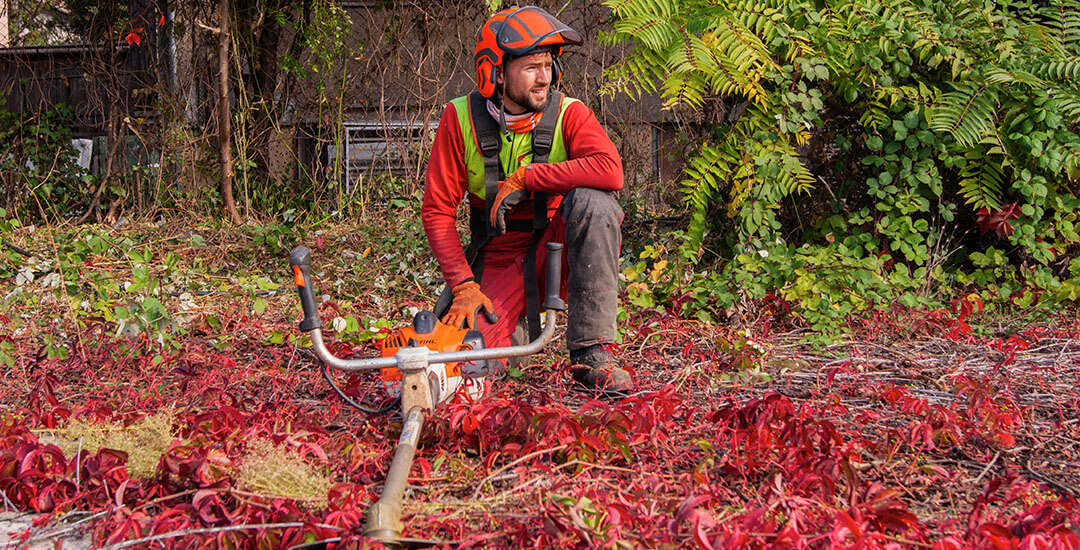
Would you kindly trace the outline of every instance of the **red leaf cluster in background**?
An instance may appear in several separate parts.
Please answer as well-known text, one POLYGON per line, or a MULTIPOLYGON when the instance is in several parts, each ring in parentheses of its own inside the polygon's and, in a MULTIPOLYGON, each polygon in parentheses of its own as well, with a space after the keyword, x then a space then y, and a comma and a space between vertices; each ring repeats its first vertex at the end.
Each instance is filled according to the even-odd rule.
POLYGON ((135 28, 132 28, 124 38, 125 41, 131 46, 136 46, 141 45, 141 41, 142 39, 141 34, 144 30, 144 27, 139 27, 135 28))
POLYGON ((1008 237, 1014 229, 1010 221, 1019 218, 1019 208, 1018 203, 1014 202, 1003 207, 999 211, 992 212, 987 208, 981 208, 976 212, 977 222, 982 233, 994 232, 998 237, 1003 239, 1008 237))

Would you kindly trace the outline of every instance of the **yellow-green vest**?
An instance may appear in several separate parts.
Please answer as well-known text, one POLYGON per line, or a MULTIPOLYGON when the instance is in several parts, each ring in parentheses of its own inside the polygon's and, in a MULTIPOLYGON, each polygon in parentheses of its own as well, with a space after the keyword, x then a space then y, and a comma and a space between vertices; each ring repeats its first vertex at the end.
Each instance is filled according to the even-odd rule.
MULTIPOLYGON (((451 103, 455 108, 463 139, 465 164, 467 173, 468 190, 482 199, 485 195, 484 158, 475 138, 469 111, 469 99, 467 95, 452 100, 451 103)), ((532 162, 532 132, 518 134, 511 132, 501 137, 500 160, 505 175, 509 175, 519 168, 532 162)), ((571 103, 578 101, 564 94, 555 129, 548 162, 555 163, 567 160, 567 154, 562 135, 562 123, 566 110, 571 103)), ((490 116, 486 111, 478 116, 490 116)))

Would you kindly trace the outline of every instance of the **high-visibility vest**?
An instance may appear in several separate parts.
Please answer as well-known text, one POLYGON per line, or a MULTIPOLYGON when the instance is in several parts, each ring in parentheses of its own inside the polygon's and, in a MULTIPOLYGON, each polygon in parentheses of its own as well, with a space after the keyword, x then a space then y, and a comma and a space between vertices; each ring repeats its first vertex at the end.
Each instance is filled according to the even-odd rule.
MULTIPOLYGON (((472 121, 473 115, 486 117, 494 123, 485 106, 481 113, 471 113, 469 95, 456 98, 450 102, 455 108, 464 144, 464 158, 467 174, 468 191, 486 200, 484 158, 472 121)), ((501 140, 499 151, 499 164, 503 173, 499 175, 497 181, 504 179, 506 174, 511 174, 521 166, 533 163, 533 138, 534 131, 520 134, 511 132, 505 136, 495 136, 501 140)), ((559 93, 561 103, 547 160, 550 163, 567 161, 567 154, 562 135, 562 124, 566 109, 571 103, 579 101, 559 93)), ((541 126, 546 121, 542 117, 541 126)))

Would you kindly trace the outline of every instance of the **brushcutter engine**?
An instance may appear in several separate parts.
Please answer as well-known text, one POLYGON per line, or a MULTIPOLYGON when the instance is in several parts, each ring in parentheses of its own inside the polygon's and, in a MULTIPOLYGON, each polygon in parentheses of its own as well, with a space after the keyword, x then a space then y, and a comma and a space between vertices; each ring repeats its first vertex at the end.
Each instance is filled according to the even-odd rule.
MULTIPOLYGON (((435 353, 484 349, 484 337, 479 331, 460 328, 442 323, 429 311, 422 311, 415 314, 411 326, 403 327, 380 341, 381 357, 395 357, 400 349, 411 347, 425 347, 435 353)), ((489 372, 488 364, 496 361, 474 360, 439 364, 429 364, 425 370, 434 401, 440 403, 462 398, 469 400, 480 399, 484 390, 484 378, 489 372)), ((384 387, 392 399, 400 398, 402 386, 402 371, 396 367, 382 368, 380 374, 384 387)))

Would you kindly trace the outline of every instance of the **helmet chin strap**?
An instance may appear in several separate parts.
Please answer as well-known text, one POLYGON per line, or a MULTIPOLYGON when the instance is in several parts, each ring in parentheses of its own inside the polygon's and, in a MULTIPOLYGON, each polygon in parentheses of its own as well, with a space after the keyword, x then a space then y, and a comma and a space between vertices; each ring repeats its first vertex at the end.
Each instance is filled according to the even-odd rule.
POLYGON ((506 97, 505 90, 505 84, 501 90, 501 94, 499 106, 500 116, 500 126, 504 135, 510 133, 506 121, 505 98, 506 97))

